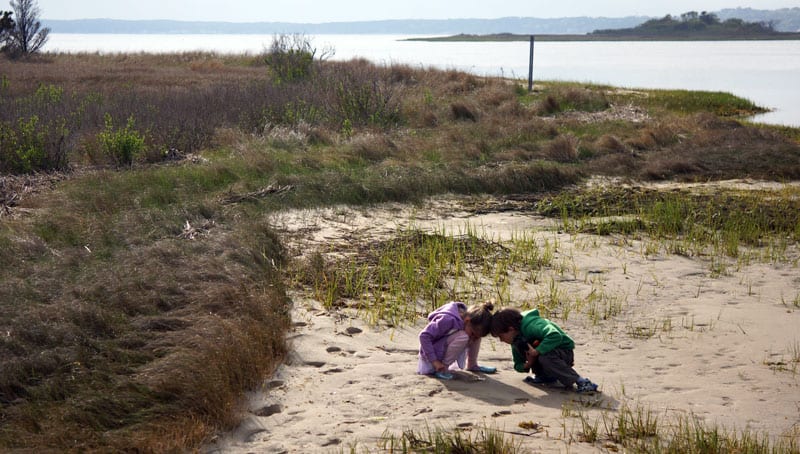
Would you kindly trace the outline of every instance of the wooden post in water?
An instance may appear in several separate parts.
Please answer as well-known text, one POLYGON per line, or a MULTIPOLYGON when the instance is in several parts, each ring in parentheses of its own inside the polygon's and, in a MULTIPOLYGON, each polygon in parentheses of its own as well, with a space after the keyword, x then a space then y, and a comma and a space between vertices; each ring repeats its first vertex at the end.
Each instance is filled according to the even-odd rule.
POLYGON ((530 35, 530 49, 529 62, 528 85, 528 90, 530 93, 533 89, 533 73, 534 51, 534 42, 535 40, 534 35, 530 35))

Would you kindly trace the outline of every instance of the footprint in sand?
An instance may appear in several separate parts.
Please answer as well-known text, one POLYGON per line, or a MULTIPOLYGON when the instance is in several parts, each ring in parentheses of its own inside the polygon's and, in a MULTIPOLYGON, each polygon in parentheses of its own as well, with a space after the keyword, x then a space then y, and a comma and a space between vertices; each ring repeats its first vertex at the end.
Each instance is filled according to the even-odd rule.
POLYGON ((282 407, 278 404, 271 404, 273 405, 268 405, 256 411, 254 414, 260 417, 268 417, 282 412, 283 411, 282 407))
POLYGON ((321 446, 321 447, 325 447, 338 445, 341 444, 341 440, 338 438, 331 438, 324 442, 321 446))

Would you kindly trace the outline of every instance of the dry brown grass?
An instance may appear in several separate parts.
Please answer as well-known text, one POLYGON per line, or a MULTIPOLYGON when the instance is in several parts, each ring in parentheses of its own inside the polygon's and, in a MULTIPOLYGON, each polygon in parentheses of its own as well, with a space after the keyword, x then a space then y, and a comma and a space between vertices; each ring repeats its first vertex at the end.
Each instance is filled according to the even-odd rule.
POLYGON ((544 149, 544 154, 548 159, 556 162, 567 163, 577 161, 578 155, 577 150, 578 140, 574 136, 568 135, 562 135, 557 137, 547 144, 544 149))
MULTIPOLYGON (((5 334, 0 342, 2 424, 0 446, 9 450, 128 451, 158 452, 183 450, 196 445, 220 428, 231 427, 237 420, 242 392, 253 388, 280 363, 286 351, 284 337, 289 321, 277 267, 283 261, 283 252, 275 235, 257 221, 238 225, 213 224, 193 241, 180 237, 180 226, 150 210, 126 210, 123 202, 97 195, 90 211, 62 190, 49 190, 29 197, 26 205, 37 211, 26 216, 3 221, 1 237, 5 240, 0 295, 3 316, 0 327, 5 334), (103 243, 122 242, 119 246, 104 251, 103 243), (142 227, 151 231, 151 238, 138 232, 142 227)), ((96 178, 89 175, 69 181, 67 187, 96 178)), ((113 185, 114 175, 105 176, 113 185)))
POLYGON ((596 140, 594 145, 596 150, 601 153, 622 153, 627 152, 627 149, 623 142, 613 135, 607 134, 603 134, 600 138, 596 140))

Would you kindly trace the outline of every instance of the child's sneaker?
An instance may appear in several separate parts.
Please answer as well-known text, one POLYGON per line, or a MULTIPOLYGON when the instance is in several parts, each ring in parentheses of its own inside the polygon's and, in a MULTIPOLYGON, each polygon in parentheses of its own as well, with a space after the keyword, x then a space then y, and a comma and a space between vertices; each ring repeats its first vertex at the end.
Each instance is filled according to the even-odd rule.
POLYGON ((452 374, 448 372, 436 372, 433 374, 435 378, 437 378, 441 380, 451 380, 454 378, 453 374, 452 374))
POLYGON ((527 376, 524 380, 524 382, 533 385, 554 384, 557 380, 556 378, 535 376, 533 377, 527 376))
POLYGON ((596 392, 598 388, 598 385, 593 383, 587 378, 581 378, 576 382, 577 388, 577 392, 580 393, 596 392))

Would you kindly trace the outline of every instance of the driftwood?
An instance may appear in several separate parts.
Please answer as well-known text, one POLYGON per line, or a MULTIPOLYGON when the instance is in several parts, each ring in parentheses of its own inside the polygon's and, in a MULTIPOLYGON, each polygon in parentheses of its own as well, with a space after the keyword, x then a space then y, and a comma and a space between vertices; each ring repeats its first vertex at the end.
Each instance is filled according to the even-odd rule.
POLYGON ((16 206, 19 196, 17 193, 8 193, 2 192, 0 195, 0 217, 11 214, 11 208, 16 206))
POLYGON ((179 238, 192 240, 198 237, 207 233, 213 226, 214 222, 210 220, 206 220, 202 225, 198 226, 192 226, 188 220, 186 220, 184 226, 183 231, 178 236, 179 238))
POLYGON ((239 203, 245 201, 251 201, 260 199, 270 195, 283 193, 293 189, 293 186, 289 185, 280 186, 270 185, 257 191, 241 194, 230 194, 222 200, 223 204, 239 203))
POLYGON ((9 216, 11 213, 11 208, 17 206, 20 199, 20 189, 18 184, 13 184, 16 182, 10 177, 0 178, 0 219, 4 216, 9 216))
POLYGON ((19 203, 27 196, 38 192, 45 189, 54 187, 57 182, 67 178, 68 173, 51 173, 43 174, 13 175, 0 175, 0 218, 12 215, 14 211, 27 211, 18 207, 19 203))

